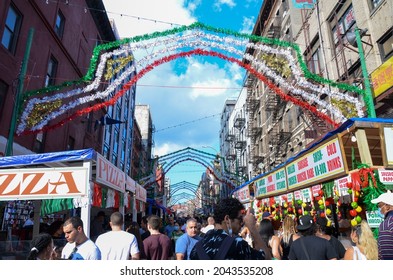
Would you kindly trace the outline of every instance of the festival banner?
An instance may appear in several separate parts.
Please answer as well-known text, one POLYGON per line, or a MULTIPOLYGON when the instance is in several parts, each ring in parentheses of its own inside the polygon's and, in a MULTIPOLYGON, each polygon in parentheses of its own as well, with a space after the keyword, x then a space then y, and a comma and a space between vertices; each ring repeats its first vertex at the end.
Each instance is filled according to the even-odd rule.
POLYGON ((288 180, 288 188, 293 189, 301 187, 306 187, 326 180, 332 177, 336 177, 341 174, 345 174, 345 166, 340 144, 338 137, 329 141, 289 164, 285 167, 288 180))
POLYGON ((281 168, 261 178, 256 181, 257 194, 256 197, 265 196, 270 196, 287 190, 287 186, 285 168, 281 168))

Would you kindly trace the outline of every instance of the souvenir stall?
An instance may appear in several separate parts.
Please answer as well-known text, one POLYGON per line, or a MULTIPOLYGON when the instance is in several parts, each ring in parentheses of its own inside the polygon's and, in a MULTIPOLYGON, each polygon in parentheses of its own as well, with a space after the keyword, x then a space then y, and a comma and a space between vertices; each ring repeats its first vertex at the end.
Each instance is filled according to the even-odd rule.
POLYGON ((337 129, 329 133, 322 139, 270 172, 259 176, 237 188, 235 192, 251 184, 255 185, 256 190, 254 208, 259 219, 264 211, 269 211, 273 215, 275 220, 280 220, 286 215, 298 216, 308 214, 327 219, 327 225, 333 227, 333 232, 338 233, 340 219, 348 219, 353 227, 365 218, 372 228, 377 228, 381 221, 376 214, 377 206, 371 203, 372 199, 377 197, 388 189, 393 189, 393 150, 388 148, 393 146, 393 119, 349 119, 337 129))
MULTIPOLYGON (((7 240, 11 242, 11 236, 21 232, 27 213, 34 211, 34 225, 32 235, 38 234, 40 222, 45 215, 52 216, 62 213, 63 219, 72 215, 79 215, 84 223, 84 231, 89 237, 90 229, 90 221, 94 211, 101 210, 126 212, 124 211, 132 211, 136 203, 131 201, 136 198, 137 184, 123 172, 99 154, 92 149, 81 150, 7 157, 0 158, 0 201, 3 205, 2 230, 7 232, 7 240)), ((139 193, 144 192, 139 189, 139 193)), ((143 200, 143 196, 138 198, 143 200)))

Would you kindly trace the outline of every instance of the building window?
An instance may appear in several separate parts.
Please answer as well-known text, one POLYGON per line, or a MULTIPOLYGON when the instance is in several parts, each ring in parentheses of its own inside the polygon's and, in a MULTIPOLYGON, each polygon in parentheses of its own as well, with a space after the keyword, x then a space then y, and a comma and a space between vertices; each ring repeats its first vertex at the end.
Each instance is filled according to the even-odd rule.
POLYGON ((313 53, 309 61, 308 62, 308 67, 310 71, 316 74, 320 75, 322 72, 323 71, 321 66, 323 65, 321 59, 321 50, 319 46, 314 53, 313 51, 313 53))
POLYGON ((50 86, 55 84, 56 75, 58 66, 58 63, 56 59, 52 56, 51 56, 49 61, 48 64, 47 72, 45 80, 45 87, 50 86))
POLYGON ((15 53, 17 41, 18 34, 20 29, 22 18, 21 14, 17 12, 17 10, 11 5, 9 8, 7 16, 5 23, 4 30, 2 38, 2 45, 6 48, 12 53, 15 53))
POLYGON ((391 28, 378 42, 379 47, 382 60, 383 61, 385 61, 390 58, 393 54, 393 28, 391 28))
POLYGON ((375 9, 375 8, 379 6, 379 4, 383 2, 383 0, 369 0, 371 11, 375 9))
POLYGON ((338 20, 336 25, 333 27, 332 31, 333 39, 335 46, 339 45, 340 41, 341 38, 345 37, 345 34, 349 31, 353 31, 354 26, 356 22, 354 11, 352 5, 350 5, 350 6, 338 20))
POLYGON ((8 85, 2 81, 0 79, 0 117, 2 114, 2 110, 5 102, 6 96, 8 89, 8 85))
POLYGON ((68 142, 67 145, 66 150, 74 150, 75 146, 75 139, 73 137, 69 136, 68 142))
POLYGON ((61 11, 59 10, 56 18, 55 29, 56 34, 57 34, 60 39, 63 38, 64 29, 65 23, 65 18, 61 11))
POLYGON ((104 144, 103 151, 103 156, 107 159, 109 159, 110 150, 108 145, 106 144, 104 144))
POLYGON ((42 153, 44 150, 44 134, 41 132, 37 134, 34 142, 33 151, 37 153, 42 153))

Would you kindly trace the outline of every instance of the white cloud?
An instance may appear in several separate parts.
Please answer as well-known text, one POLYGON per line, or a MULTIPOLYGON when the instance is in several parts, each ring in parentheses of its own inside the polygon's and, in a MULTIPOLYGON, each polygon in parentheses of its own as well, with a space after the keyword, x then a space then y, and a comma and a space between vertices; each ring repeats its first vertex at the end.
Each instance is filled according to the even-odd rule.
MULTIPOLYGON (((157 31, 163 31, 177 26, 171 26, 169 23, 184 25, 189 25, 197 20, 191 15, 190 10, 184 7, 184 1, 174 0, 149 0, 139 1, 117 0, 103 0, 109 18, 113 18, 121 38, 130 37, 151 33, 157 31)), ((191 9, 196 8, 199 0, 194 2, 194 6, 189 6, 191 9)))
POLYGON ((202 0, 194 0, 196 1, 191 1, 187 4, 187 8, 190 12, 194 12, 199 5, 201 4, 202 0))
POLYGON ((253 17, 246 18, 248 17, 243 17, 242 28, 240 31, 240 33, 244 33, 251 34, 253 30, 255 23, 255 17, 251 16, 253 17))
POLYGON ((175 143, 171 143, 167 142, 168 143, 164 143, 156 147, 155 146, 154 153, 155 155, 160 156, 166 155, 173 152, 186 148, 187 147, 184 147, 175 143))
POLYGON ((214 7, 216 11, 220 11, 222 10, 222 6, 226 5, 231 8, 235 7, 236 6, 236 2, 235 4, 234 0, 216 0, 213 6, 214 6, 214 7))

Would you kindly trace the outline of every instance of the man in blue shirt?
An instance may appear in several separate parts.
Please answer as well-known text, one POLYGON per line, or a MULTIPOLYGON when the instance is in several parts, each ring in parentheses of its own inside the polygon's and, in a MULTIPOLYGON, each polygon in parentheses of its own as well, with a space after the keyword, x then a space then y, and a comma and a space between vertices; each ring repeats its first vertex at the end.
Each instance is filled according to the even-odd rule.
POLYGON ((176 259, 179 260, 188 260, 189 258, 190 253, 194 246, 194 245, 202 238, 196 234, 198 233, 197 226, 197 220, 193 218, 191 218, 187 220, 186 225, 186 233, 185 233, 177 239, 175 246, 176 259))
POLYGON ((172 233, 175 229, 176 228, 175 225, 174 217, 170 216, 168 219, 168 224, 166 225, 164 231, 165 229, 165 234, 170 238, 172 237, 172 233))

